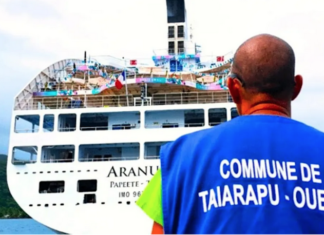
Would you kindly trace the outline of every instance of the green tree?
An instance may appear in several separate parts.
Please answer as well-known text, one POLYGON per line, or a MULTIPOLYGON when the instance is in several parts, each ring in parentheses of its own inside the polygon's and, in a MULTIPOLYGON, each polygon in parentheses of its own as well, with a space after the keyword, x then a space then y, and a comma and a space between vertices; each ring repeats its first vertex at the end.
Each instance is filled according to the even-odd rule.
POLYGON ((0 154, 0 218, 30 218, 19 206, 15 201, 11 195, 7 184, 6 168, 7 162, 7 156, 3 155, 0 154))

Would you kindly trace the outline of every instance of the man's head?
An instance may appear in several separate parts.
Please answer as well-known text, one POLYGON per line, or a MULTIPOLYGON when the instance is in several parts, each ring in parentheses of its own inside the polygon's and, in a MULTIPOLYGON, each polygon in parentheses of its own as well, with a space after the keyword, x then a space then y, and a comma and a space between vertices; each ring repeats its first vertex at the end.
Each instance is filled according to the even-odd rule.
POLYGON ((234 101, 237 105, 240 114, 249 114, 251 107, 264 103, 279 105, 286 109, 290 115, 290 102, 298 96, 302 86, 302 76, 295 76, 295 58, 294 51, 288 43, 277 37, 271 35, 263 34, 251 38, 244 42, 238 49, 234 57, 231 73, 228 80, 228 86, 234 101))

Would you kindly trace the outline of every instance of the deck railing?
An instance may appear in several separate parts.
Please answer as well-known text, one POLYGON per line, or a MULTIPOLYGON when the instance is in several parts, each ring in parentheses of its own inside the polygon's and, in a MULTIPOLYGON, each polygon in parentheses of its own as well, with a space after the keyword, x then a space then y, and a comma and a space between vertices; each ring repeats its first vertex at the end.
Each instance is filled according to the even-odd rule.
POLYGON ((36 160, 28 160, 14 159, 13 157, 12 162, 12 164, 15 165, 22 165, 31 164, 35 164, 36 162, 36 160))
POLYGON ((156 124, 145 124, 145 128, 148 129, 152 129, 159 128, 157 129, 168 128, 185 128, 198 127, 202 127, 206 124, 203 122, 199 123, 187 123, 183 124, 175 123, 170 123, 156 124))
MULTIPOLYGON (((128 126, 116 126, 112 127, 107 125, 108 126, 102 126, 82 127, 83 126, 76 128, 77 127, 71 128, 58 128, 59 133, 60 132, 72 132, 77 130, 77 129, 81 131, 109 131, 130 130, 138 130, 140 129, 140 125, 128 126)), ((202 122, 198 123, 187 123, 183 124, 175 123, 153 124, 145 124, 144 127, 146 129, 155 129, 176 128, 188 128, 203 127, 205 126, 205 122, 202 122)), ((215 126, 220 124, 223 122, 210 122, 206 124, 210 126, 215 126)), ((16 131, 16 133, 33 133, 33 131, 29 130, 27 130, 23 132, 21 131, 16 131)))
POLYGON ((73 159, 58 158, 55 158, 51 159, 41 159, 41 162, 44 163, 71 163, 75 160, 73 159))
POLYGON ((152 104, 155 105, 162 105, 183 104, 197 104, 218 103, 224 103, 231 102, 230 96, 228 92, 187 92, 189 93, 183 92, 185 93, 175 93, 155 94, 153 95, 152 104))
MULTIPOLYGON (((67 109, 82 108, 123 107, 127 107, 127 95, 122 95, 118 96, 114 95, 83 95, 85 96, 61 97, 35 97, 29 100, 20 100, 25 104, 24 106, 16 105, 14 110, 31 110, 54 109, 67 109)), ((188 104, 197 104, 220 103, 224 103, 233 102, 228 91, 207 91, 205 92, 191 92, 155 94, 147 98, 152 102, 141 102, 140 95, 128 95, 129 106, 154 105, 165 105, 188 104)))
POLYGON ((35 133, 39 132, 39 128, 29 129, 23 128, 25 129, 15 129, 15 132, 18 133, 35 133))
POLYGON ((124 161, 137 160, 139 159, 138 155, 137 157, 112 157, 106 158, 108 157, 96 158, 79 158, 79 162, 94 162, 111 161, 124 161))

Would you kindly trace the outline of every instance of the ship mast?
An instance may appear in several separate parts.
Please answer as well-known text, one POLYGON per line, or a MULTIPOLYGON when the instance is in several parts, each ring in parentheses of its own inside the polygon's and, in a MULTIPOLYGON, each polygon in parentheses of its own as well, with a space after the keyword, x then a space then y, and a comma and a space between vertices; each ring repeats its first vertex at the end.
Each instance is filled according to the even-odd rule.
POLYGON ((167 11, 168 33, 168 54, 172 55, 187 54, 195 54, 195 47, 193 41, 192 28, 189 24, 184 0, 166 0, 167 4, 167 11))
MULTIPOLYGON (((180 55, 193 55, 201 53, 199 47, 194 43, 192 26, 189 22, 186 8, 185 4, 185 0, 166 0, 167 6, 167 16, 168 38, 168 55, 172 55, 176 58, 180 55)), ((172 72, 182 72, 182 67, 177 59, 170 62, 170 67, 172 67, 172 72)))

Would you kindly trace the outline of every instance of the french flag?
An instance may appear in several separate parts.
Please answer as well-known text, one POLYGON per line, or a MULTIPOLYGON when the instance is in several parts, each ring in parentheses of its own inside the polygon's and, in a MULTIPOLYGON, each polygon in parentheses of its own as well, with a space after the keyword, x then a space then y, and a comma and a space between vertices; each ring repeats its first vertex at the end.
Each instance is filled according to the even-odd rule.
POLYGON ((123 71, 119 77, 118 76, 118 80, 117 78, 115 82, 115 87, 119 90, 123 88, 123 84, 122 81, 126 81, 126 71, 123 71))
POLYGON ((118 79, 122 81, 126 81, 126 71, 123 71, 119 77, 118 79))

